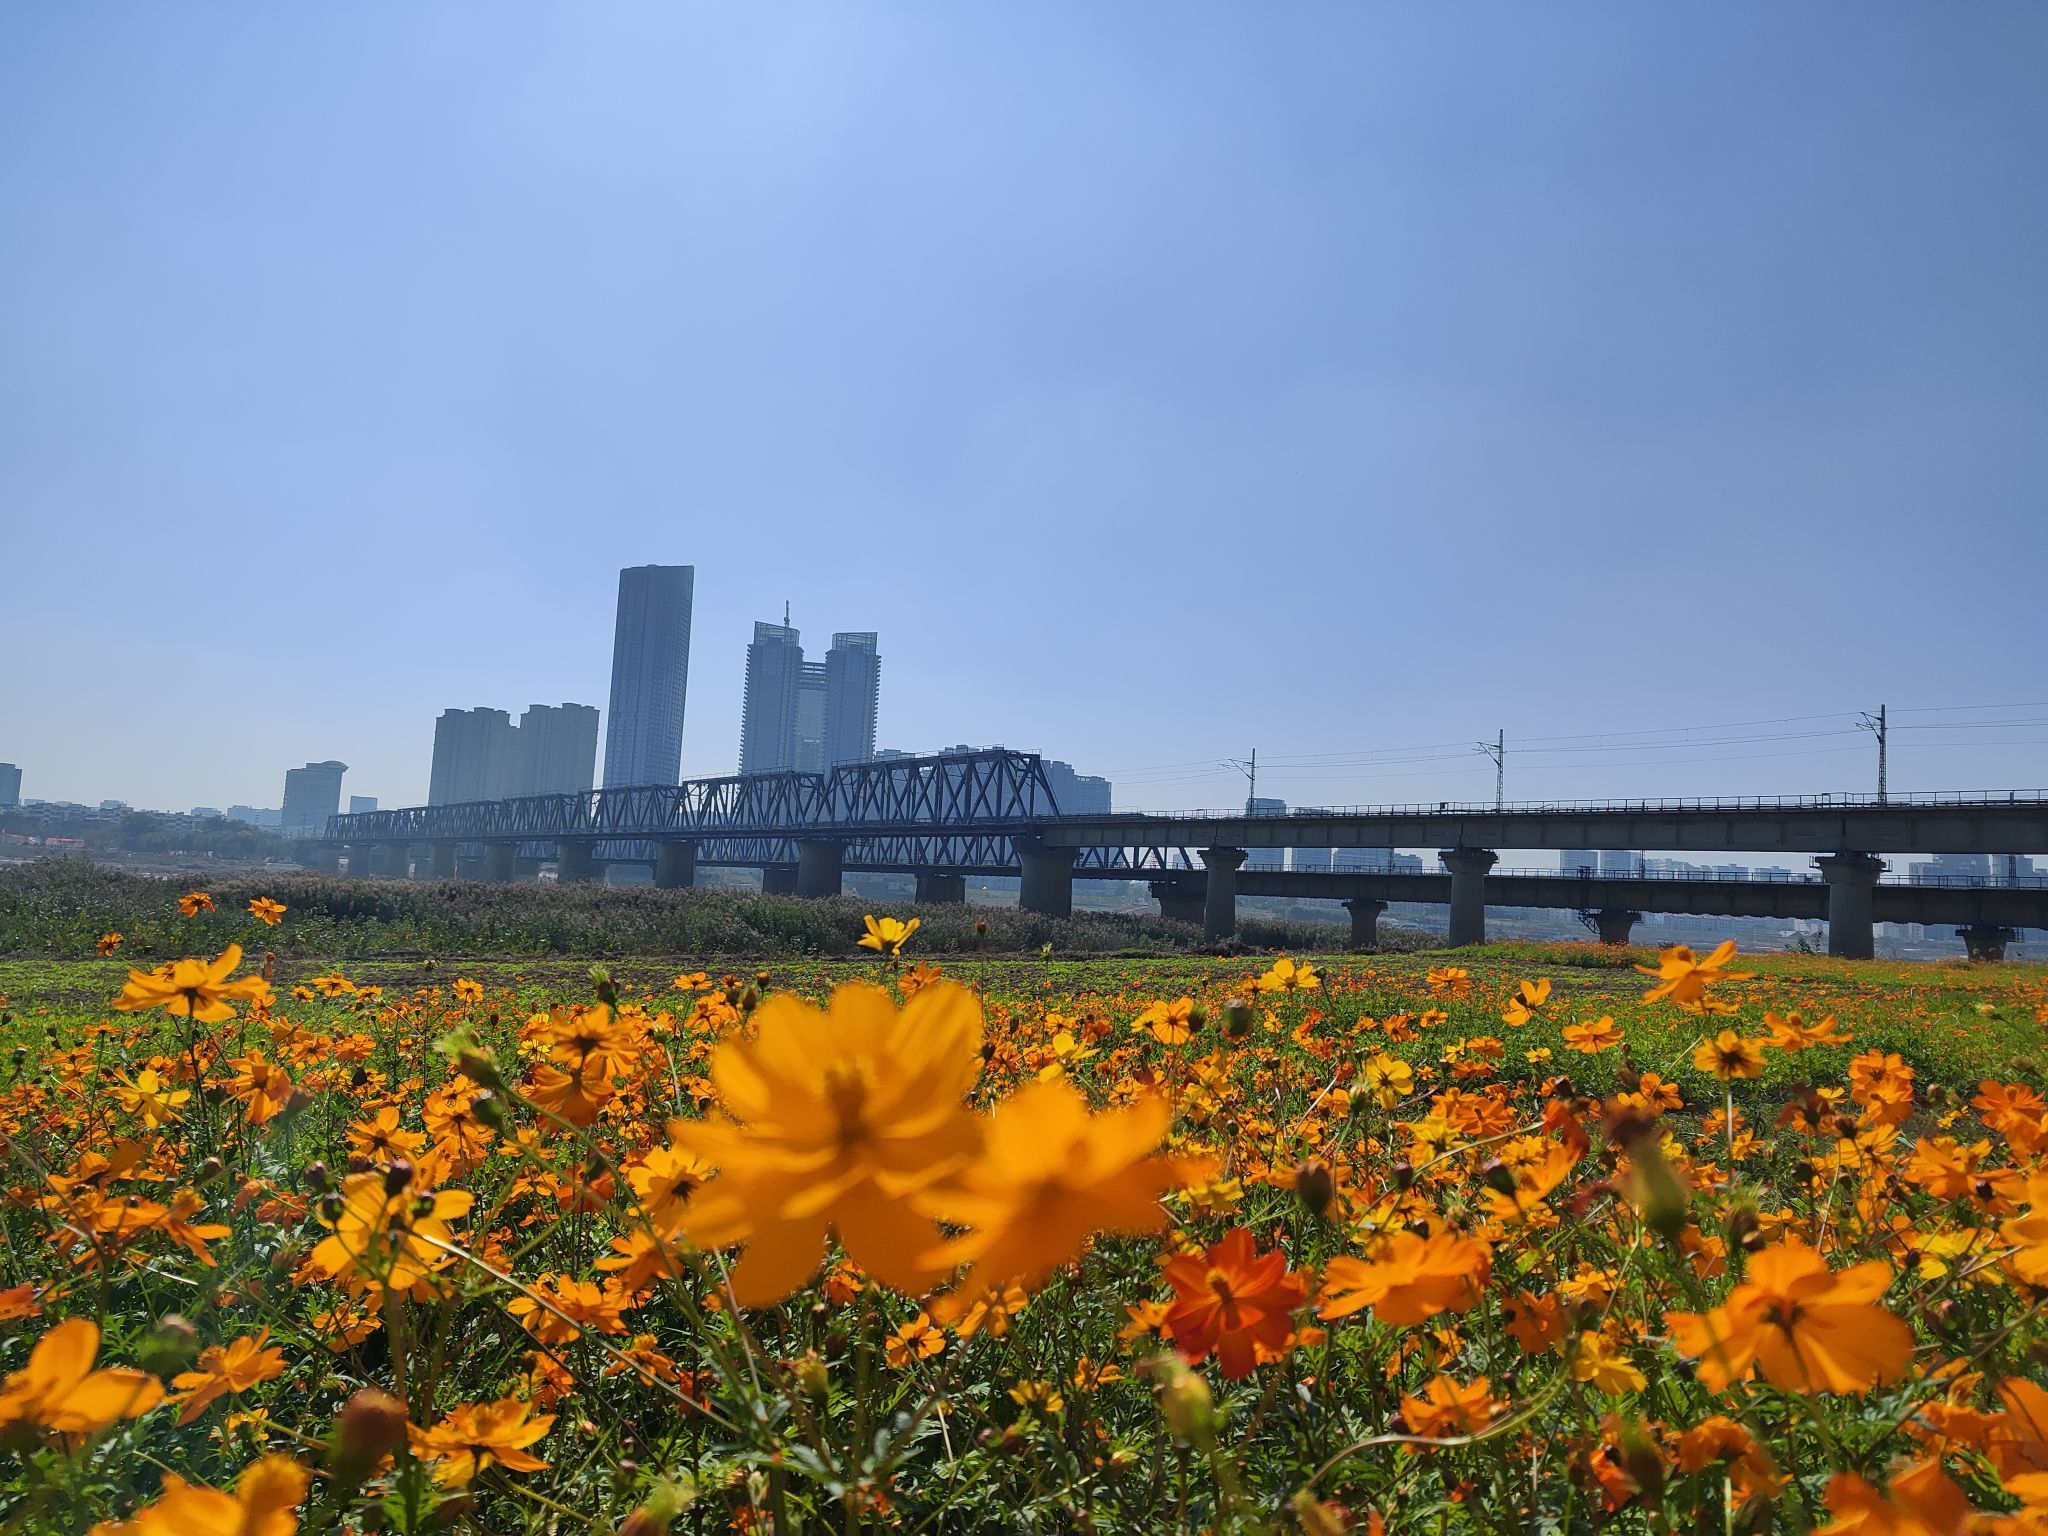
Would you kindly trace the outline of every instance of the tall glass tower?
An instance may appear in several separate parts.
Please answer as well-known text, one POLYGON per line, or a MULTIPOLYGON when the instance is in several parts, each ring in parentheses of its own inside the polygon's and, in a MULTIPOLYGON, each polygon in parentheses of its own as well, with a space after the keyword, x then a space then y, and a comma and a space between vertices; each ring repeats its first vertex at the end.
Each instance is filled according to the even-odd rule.
POLYGON ((694 584, 694 566, 646 566, 623 569, 620 574, 604 773, 604 786, 673 785, 679 782, 694 584))

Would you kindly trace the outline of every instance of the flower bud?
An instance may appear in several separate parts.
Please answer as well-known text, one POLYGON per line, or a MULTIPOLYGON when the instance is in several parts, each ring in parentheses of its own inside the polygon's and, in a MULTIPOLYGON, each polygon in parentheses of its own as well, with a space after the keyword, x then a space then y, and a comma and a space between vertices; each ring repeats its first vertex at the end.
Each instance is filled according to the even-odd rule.
POLYGON ((399 1157, 387 1165, 383 1174, 383 1186, 387 1195, 395 1197, 403 1193, 410 1187, 414 1171, 413 1166, 409 1160, 399 1157))
POLYGON ((1155 1379, 1162 1416, 1171 1432, 1182 1441, 1201 1449, 1213 1444, 1217 1417, 1214 1401, 1205 1379, 1175 1356, 1160 1356, 1146 1367, 1155 1379))
POLYGON ((407 1414, 404 1404, 374 1387, 361 1387, 347 1400, 337 1417, 331 1434, 328 1467, 339 1487, 353 1489, 367 1479, 386 1456, 393 1454, 407 1442, 407 1414))
POLYGON ((1310 1157, 1299 1163, 1294 1174, 1294 1187, 1296 1195, 1311 1215, 1321 1216, 1329 1206, 1335 1194, 1335 1180, 1329 1164, 1320 1158, 1310 1157))
POLYGON ((1242 997, 1233 997, 1225 1001, 1224 1008, 1225 1018, 1224 1033, 1231 1041, 1242 1041, 1250 1032, 1254 1017, 1254 1013, 1251 1003, 1242 997))
POLYGON ((822 1403, 828 1397, 830 1381, 829 1372, 824 1360, 814 1352, 807 1352, 794 1363, 793 1373, 800 1390, 813 1401, 822 1403))

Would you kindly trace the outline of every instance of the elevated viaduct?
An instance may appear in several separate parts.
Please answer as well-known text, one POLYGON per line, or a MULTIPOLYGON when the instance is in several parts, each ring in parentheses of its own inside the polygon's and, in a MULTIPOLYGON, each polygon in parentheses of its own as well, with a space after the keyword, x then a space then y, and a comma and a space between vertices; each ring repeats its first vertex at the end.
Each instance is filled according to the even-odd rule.
POLYGON ((701 865, 761 867, 765 888, 811 896, 836 895, 848 870, 913 873, 921 901, 962 900, 969 875, 1016 875, 1024 908, 1061 915, 1071 910, 1074 879, 1149 879, 1167 915, 1199 920, 1211 938, 1235 932, 1238 894, 1325 897, 1350 903, 1355 929, 1391 900, 1447 904, 1452 945, 1484 942, 1486 907, 1563 907, 1591 914, 1604 937, 1624 938, 1635 915, 1652 911, 1826 918, 1832 953, 1868 958, 1877 921, 1957 922, 1974 953, 1992 954, 2015 928, 2048 926, 2048 885, 1957 887, 1884 883, 1885 856, 1945 853, 2048 854, 2048 797, 2039 792, 1870 798, 1848 796, 1541 805, 1367 807, 1272 816, 1201 812, 1061 815, 1036 755, 996 750, 848 765, 824 774, 781 773, 334 816, 305 852, 309 863, 409 876, 415 850, 426 848, 425 874, 506 880, 551 860, 559 881, 596 880, 607 863, 651 864, 657 886, 688 886, 701 865), (1817 879, 1621 881, 1495 870, 1501 848, 1574 851, 1595 848, 1813 856, 1817 879), (1438 847, 1441 874, 1246 871, 1250 849, 1379 850, 1438 847))

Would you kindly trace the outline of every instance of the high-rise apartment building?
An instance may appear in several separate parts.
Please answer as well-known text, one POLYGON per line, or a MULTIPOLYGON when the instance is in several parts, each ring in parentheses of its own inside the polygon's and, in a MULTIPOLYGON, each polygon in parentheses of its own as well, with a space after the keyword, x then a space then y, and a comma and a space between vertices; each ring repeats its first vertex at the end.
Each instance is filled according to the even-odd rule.
POLYGON ((480 706, 472 709, 447 709, 436 721, 428 803, 433 806, 502 798, 511 757, 514 728, 507 711, 480 706))
POLYGON ((323 830, 328 817, 338 812, 343 778, 348 766, 334 759, 287 770, 279 826, 286 835, 309 830, 323 830))
POLYGON ((1079 774, 1070 763, 1054 759, 1044 759, 1041 764, 1060 814, 1108 814, 1111 809, 1111 782, 1100 776, 1079 774))
POLYGON ((772 772, 794 768, 797 764, 799 699, 803 689, 804 665, 799 631, 787 625, 757 622, 748 648, 743 696, 739 769, 742 773, 772 772))
POLYGON ((0 808, 14 808, 20 805, 21 770, 17 765, 10 763, 0 763, 0 808))
POLYGON ((823 767, 847 763, 863 763, 874 759, 877 735, 880 659, 876 632, 843 632, 835 634, 824 664, 823 767))
POLYGON ((741 729, 740 771, 744 773, 783 771, 823 772, 841 762, 866 762, 874 759, 879 690, 878 636, 872 632, 838 633, 823 662, 804 659, 799 630, 787 624, 757 622, 748 648, 741 729))
POLYGON ((680 775, 695 567, 649 565, 620 571, 603 784, 610 786, 676 785, 680 775))
POLYGON ((506 769, 502 793, 506 795, 540 795, 584 792, 594 788, 599 711, 593 706, 565 702, 559 706, 530 705, 511 734, 511 757, 506 769))

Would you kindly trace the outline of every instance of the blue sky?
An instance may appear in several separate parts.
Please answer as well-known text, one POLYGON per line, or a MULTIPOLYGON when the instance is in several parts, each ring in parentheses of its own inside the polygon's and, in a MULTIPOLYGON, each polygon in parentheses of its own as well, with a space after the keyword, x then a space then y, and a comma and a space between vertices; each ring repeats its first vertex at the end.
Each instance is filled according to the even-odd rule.
POLYGON ((2048 718, 2041 607, 2048 524, 2048 10, 2035 3, 1532 6, 1120 4, 518 5, 0 6, 0 742, 33 794, 157 805, 276 803, 285 766, 336 755, 387 805, 424 798, 434 715, 447 705, 605 702, 617 567, 693 562, 699 578, 684 771, 731 771, 748 626, 790 605, 807 637, 882 632, 885 744, 1006 741, 1119 776, 1128 804, 1214 806, 1244 792, 1220 760, 1260 748, 1263 787, 1298 803, 1491 797, 1492 768, 1466 744, 1506 729, 1511 797, 1772 792, 1865 787, 1875 772, 1855 711, 1900 709, 1893 788, 2048 785, 2048 718))

